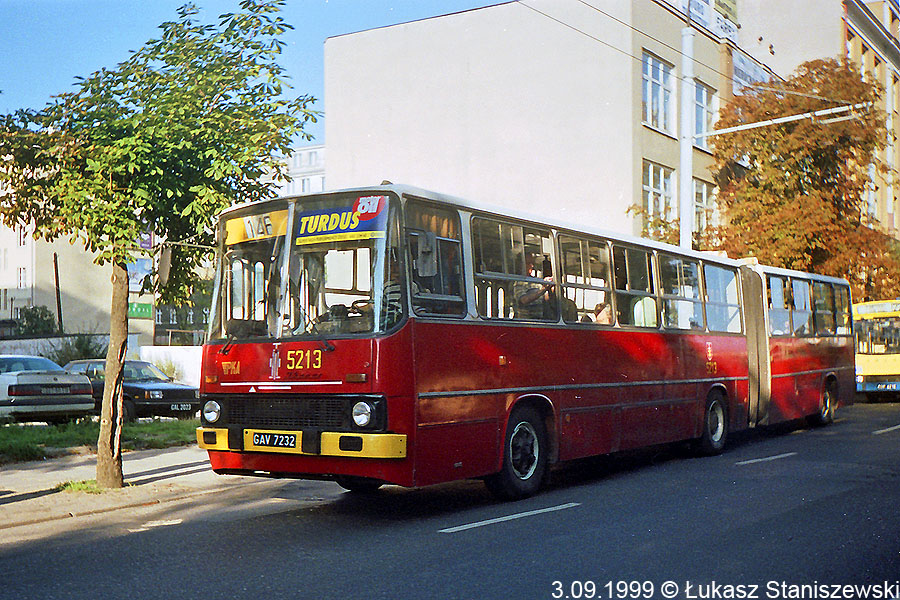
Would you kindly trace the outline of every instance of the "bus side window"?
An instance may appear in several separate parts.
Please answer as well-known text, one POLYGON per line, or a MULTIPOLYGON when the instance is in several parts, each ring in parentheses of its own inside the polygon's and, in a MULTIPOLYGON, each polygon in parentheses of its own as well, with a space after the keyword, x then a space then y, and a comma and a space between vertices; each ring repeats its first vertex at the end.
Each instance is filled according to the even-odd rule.
POLYGON ((476 303, 479 315, 486 318, 552 321, 559 321, 559 302, 552 284, 550 268, 551 264, 552 242, 549 231, 475 216, 472 220, 472 238, 477 291, 476 303))
POLYGON ((792 315, 793 333, 796 336, 809 335, 813 334, 812 319, 810 282, 798 279, 791 279, 792 315))
POLYGON ((408 260, 411 270, 412 305, 414 313, 457 316, 465 316, 466 308, 463 280, 460 223, 458 214, 452 210, 435 207, 423 202, 410 200, 407 205, 406 216, 408 260), (425 265, 426 260, 432 264, 425 265))
POLYGON ((704 330, 704 320, 702 306, 700 299, 700 278, 699 265, 697 261, 671 255, 659 254, 660 278, 660 287, 663 298, 663 324, 665 328, 704 330))
POLYGON ((616 311, 619 324, 643 327, 657 327, 659 323, 652 266, 652 255, 649 251, 618 246, 613 246, 614 273, 616 294, 616 311))
POLYGON ((835 304, 836 334, 846 336, 851 335, 851 309, 849 288, 842 285, 835 285, 835 304))
POLYGON ((609 253, 607 244, 602 241, 589 240, 559 235, 560 262, 562 270, 560 279, 563 284, 563 319, 568 323, 595 323, 603 325, 614 324, 611 302, 609 253))
POLYGON ((814 307, 814 326, 817 335, 824 336, 830 336, 835 334, 835 299, 834 290, 831 284, 820 282, 814 282, 813 287, 814 307))
POLYGON ((770 335, 790 335, 791 330, 790 325, 790 312, 789 308, 790 304, 790 292, 786 278, 777 276, 770 275, 768 278, 768 303, 769 331, 770 335))
POLYGON ((738 291, 738 283, 736 270, 709 264, 704 264, 704 275, 707 325, 710 331, 734 333, 741 333, 742 329, 740 298, 738 291))

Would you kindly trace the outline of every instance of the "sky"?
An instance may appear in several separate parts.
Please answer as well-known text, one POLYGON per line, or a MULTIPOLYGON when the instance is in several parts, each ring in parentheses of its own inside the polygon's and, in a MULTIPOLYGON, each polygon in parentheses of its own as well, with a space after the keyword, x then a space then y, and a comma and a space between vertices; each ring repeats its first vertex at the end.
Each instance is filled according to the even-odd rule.
MULTIPOLYGON (((177 9, 189 0, 0 0, 0 115, 22 108, 41 109, 57 94, 73 91, 77 76, 86 76, 102 68, 113 68, 150 39, 158 36, 160 23, 177 19, 177 9)), ((329 37, 496 4, 503 0, 287 0, 281 15, 295 28, 282 36, 287 45, 279 62, 285 68, 297 95, 310 94, 317 99, 315 108, 323 111, 324 69, 324 42, 329 37)), ((204 23, 216 23, 218 15, 239 10, 239 0, 192 0, 201 11, 199 20, 204 23)), ((308 144, 324 143, 324 123, 322 119, 308 129, 316 138, 308 144)))

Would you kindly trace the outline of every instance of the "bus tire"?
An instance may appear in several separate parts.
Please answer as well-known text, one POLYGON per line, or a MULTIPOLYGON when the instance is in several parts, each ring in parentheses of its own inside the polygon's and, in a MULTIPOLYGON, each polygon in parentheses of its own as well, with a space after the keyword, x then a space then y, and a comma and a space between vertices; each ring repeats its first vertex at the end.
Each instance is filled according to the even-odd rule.
POLYGON ((536 493, 540 488, 546 475, 548 466, 548 437, 544 422, 539 413, 532 407, 522 406, 514 409, 507 424, 504 442, 503 462, 501 471, 486 478, 485 483, 490 493, 503 500, 516 500, 528 497, 536 493))
POLYGON ((367 494, 376 492, 384 483, 380 480, 363 477, 342 475, 337 475, 334 479, 336 483, 347 491, 360 494, 367 494))
POLYGON ((827 382, 822 392, 819 409, 815 414, 811 415, 808 419, 811 424, 817 426, 824 426, 833 422, 835 409, 837 401, 837 393, 833 382, 827 382))
POLYGON ((700 455, 709 456, 721 454, 725 448, 728 432, 728 415, 724 397, 721 392, 713 392, 708 396, 703 415, 701 434, 700 438, 696 441, 696 449, 700 455))

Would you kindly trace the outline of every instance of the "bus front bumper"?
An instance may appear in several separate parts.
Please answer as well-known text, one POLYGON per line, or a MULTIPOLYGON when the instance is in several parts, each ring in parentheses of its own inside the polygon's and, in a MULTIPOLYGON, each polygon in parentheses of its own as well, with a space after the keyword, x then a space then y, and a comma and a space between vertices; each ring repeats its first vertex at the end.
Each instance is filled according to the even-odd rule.
POLYGON ((199 447, 206 450, 242 452, 257 452, 317 456, 369 458, 380 459, 402 459, 407 457, 407 436, 403 434, 377 433, 363 433, 298 431, 199 427, 196 434, 199 447))

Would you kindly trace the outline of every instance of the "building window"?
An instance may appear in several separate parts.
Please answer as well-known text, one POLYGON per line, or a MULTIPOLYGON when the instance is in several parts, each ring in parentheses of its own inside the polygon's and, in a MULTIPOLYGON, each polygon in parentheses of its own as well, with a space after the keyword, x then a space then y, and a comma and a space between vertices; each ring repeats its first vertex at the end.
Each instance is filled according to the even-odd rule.
POLYGON ((25 267, 19 267, 17 270, 17 285, 18 289, 25 289, 27 286, 27 272, 25 267))
POLYGON ((19 226, 17 231, 18 235, 18 245, 21 247, 25 246, 27 241, 27 232, 24 226, 19 226))
MULTIPOLYGON (((645 160, 643 164, 642 203, 645 216, 649 221, 671 219, 674 203, 672 189, 672 182, 673 170, 645 160)), ((658 233, 652 225, 647 228, 650 234, 658 233)))
POLYGON ((301 192, 304 193, 309 193, 310 191, 310 179, 308 178, 303 178, 301 181, 301 188, 302 186, 301 192))
MULTIPOLYGON (((713 130, 713 124, 715 117, 715 90, 706 86, 699 82, 695 82, 695 114, 694 133, 698 135, 702 134, 706 134, 713 130)), ((706 149, 709 148, 709 137, 697 137, 694 142, 696 146, 706 149)))
POLYGON ((717 225, 717 216, 715 196, 715 188, 712 184, 699 180, 693 179, 694 195, 694 230, 695 234, 701 234, 709 228, 717 225))
POLYGON ((642 61, 642 119, 643 123, 666 132, 670 132, 674 130, 671 116, 673 87, 672 67, 658 58, 645 52, 642 61))

